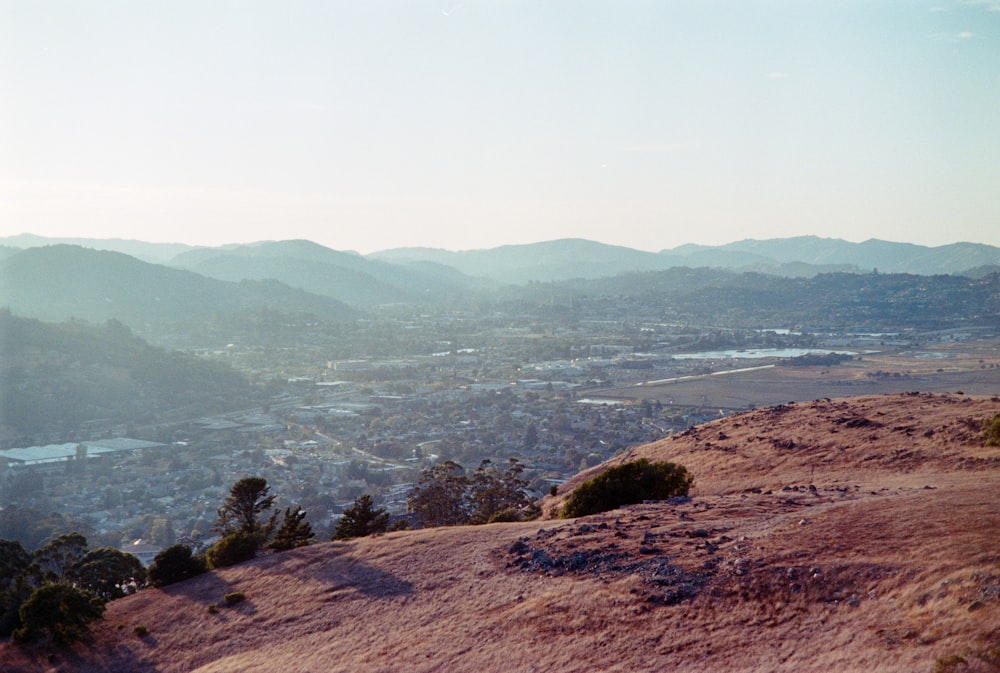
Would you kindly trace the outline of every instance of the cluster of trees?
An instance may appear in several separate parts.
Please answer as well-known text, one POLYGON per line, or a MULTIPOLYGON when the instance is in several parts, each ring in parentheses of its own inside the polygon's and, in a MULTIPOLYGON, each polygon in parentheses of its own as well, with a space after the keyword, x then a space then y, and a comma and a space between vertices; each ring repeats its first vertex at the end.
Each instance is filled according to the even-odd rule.
POLYGON ((524 467, 515 459, 510 459, 506 469, 501 469, 484 459, 470 477, 460 464, 449 460, 435 465, 423 471, 420 480, 408 495, 408 510, 419 516, 423 526, 443 526, 473 524, 534 518, 540 512, 528 492, 528 481, 522 478, 524 467))
POLYGON ((78 533, 69 533, 55 538, 30 554, 17 540, 0 540, 0 635, 12 636, 21 642, 46 634, 63 643, 78 637, 89 622, 102 616, 106 602, 135 592, 147 583, 147 571, 135 556, 110 547, 89 550, 86 538, 78 533))
POLYGON ((263 549, 282 551, 309 544, 315 536, 300 506, 286 509, 280 523, 277 510, 264 519, 276 499, 270 492, 266 480, 260 477, 246 477, 236 482, 231 488, 229 494, 217 513, 218 517, 216 528, 222 538, 206 551, 207 565, 211 568, 225 567, 251 559, 263 549))
POLYGON ((203 573, 209 569, 231 565, 251 558, 263 549, 281 551, 308 544, 314 535, 300 507, 286 509, 280 521, 277 511, 265 519, 274 501, 265 480, 258 477, 247 477, 236 482, 218 512, 217 529, 223 537, 203 555, 195 555, 187 545, 172 545, 157 555, 148 572, 135 556, 110 547, 89 550, 86 536, 76 532, 59 535, 31 553, 17 539, 0 539, 0 636, 12 636, 19 641, 28 641, 47 634, 60 643, 79 638, 91 621, 102 617, 106 602, 135 592, 149 584, 163 586, 203 573))
MULTIPOLYGON (((218 512, 216 528, 222 538, 202 555, 195 555, 187 545, 172 545, 157 555, 148 572, 136 557, 110 547, 89 550, 86 538, 77 532, 60 535, 30 554, 18 540, 0 539, 0 634, 23 642, 47 634, 60 643, 80 637, 89 623, 103 615, 106 602, 132 593, 149 584, 160 587, 218 568, 249 560, 264 550, 282 551, 308 545, 315 536, 300 506, 285 508, 283 516, 272 510, 275 500, 264 478, 247 477, 235 482, 218 512)), ((449 460, 424 470, 419 481, 408 496, 408 507, 423 526, 444 526, 530 519, 539 515, 539 508, 528 492, 528 482, 522 478, 524 467, 514 458, 503 469, 485 460, 470 474, 459 464, 449 460)), ((652 463, 643 459, 612 467, 576 488, 565 501, 562 516, 571 517, 604 511, 646 499, 660 499, 687 494, 694 478, 682 466, 670 463, 652 463)), ((389 531, 389 513, 375 507, 371 495, 361 495, 345 510, 332 539, 341 540, 389 531)), ((991 438, 1000 424, 1000 415, 984 425, 984 433, 991 438)))

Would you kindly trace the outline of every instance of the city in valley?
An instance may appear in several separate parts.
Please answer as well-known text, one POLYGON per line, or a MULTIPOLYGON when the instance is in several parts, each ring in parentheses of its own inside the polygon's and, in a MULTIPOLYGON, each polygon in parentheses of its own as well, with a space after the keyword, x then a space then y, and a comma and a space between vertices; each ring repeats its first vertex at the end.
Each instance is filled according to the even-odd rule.
MULTIPOLYGON (((216 540, 216 511, 231 484, 245 475, 264 476, 280 508, 300 505, 319 536, 328 539, 342 511, 364 493, 398 520, 407 517, 407 496, 426 467, 451 460, 471 471, 485 461, 501 466, 516 458, 535 498, 579 472, 636 447, 735 412, 794 401, 916 390, 982 394, 995 392, 1000 384, 1000 347, 992 315, 964 312, 967 303, 996 301, 996 280, 964 282, 973 289, 985 286, 988 299, 965 297, 970 291, 917 276, 845 274, 846 284, 893 285, 881 298, 898 315, 874 317, 849 286, 850 310, 834 316, 822 303, 839 301, 825 288, 813 308, 769 303, 759 307, 734 292, 741 275, 693 278, 687 292, 656 290, 664 271, 579 283, 554 281, 471 291, 441 302, 387 303, 332 321, 316 311, 264 308, 192 321, 122 323, 117 319, 45 324, 10 312, 4 316, 7 350, 4 389, 33 404, 16 419, 9 394, 2 446, 2 538, 18 532, 30 548, 64 526, 83 531, 92 545, 132 549, 147 557, 178 541, 200 549, 216 540), (141 353, 134 362, 120 344, 104 352, 101 340, 142 343, 157 353, 183 352, 193 366, 208 364, 225 370, 204 380, 177 367, 163 387, 177 389, 168 401, 156 396, 135 370, 156 361, 141 353), (57 346, 54 339, 16 338, 27 328, 62 331, 64 340, 87 341, 87 346, 57 346), (954 315, 921 315, 928 302, 948 303, 954 315), (114 399, 123 395, 120 407, 94 409, 93 399, 114 399), (239 384, 221 385, 227 375, 239 384)), ((749 284, 783 282, 801 296, 805 280, 753 276, 749 284)))

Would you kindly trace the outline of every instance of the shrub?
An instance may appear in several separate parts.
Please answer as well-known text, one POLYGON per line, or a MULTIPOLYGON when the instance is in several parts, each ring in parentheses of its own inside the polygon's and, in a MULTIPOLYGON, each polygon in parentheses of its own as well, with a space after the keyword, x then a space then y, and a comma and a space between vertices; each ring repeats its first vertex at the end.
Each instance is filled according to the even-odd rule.
POLYGON ((992 419, 988 419, 983 423, 982 432, 987 445, 992 446, 1000 446, 1000 414, 996 414, 992 419))
POLYGON ((509 522, 516 522, 522 520, 521 513, 515 509, 506 509, 494 513, 488 518, 488 523, 509 522))
POLYGON ((246 600, 246 595, 242 592, 232 592, 224 595, 224 603, 227 605, 234 605, 242 602, 246 600))
POLYGON ((206 551, 206 561, 209 568, 213 569, 230 566, 247 561, 254 558, 260 546, 260 540, 256 535, 252 534, 237 532, 224 537, 206 551))
POLYGON ((177 544, 163 550, 156 555, 153 562, 148 571, 148 581, 155 587, 161 587, 176 583, 206 572, 207 568, 205 558, 199 555, 193 555, 190 547, 182 544, 177 544))
POLYGON ((135 635, 141 638, 149 634, 148 628, 143 625, 138 625, 134 627, 133 631, 135 635))
POLYGON ((47 631, 58 642, 70 642, 82 636, 88 624, 92 621, 102 617, 105 609, 104 602, 97 596, 87 591, 83 591, 67 584, 47 584, 35 590, 27 600, 20 606, 19 613, 22 626, 13 633, 15 640, 23 642, 31 640, 47 631))
POLYGON ((597 513, 648 500, 656 500, 679 496, 686 496, 694 480, 683 466, 667 462, 651 463, 644 458, 612 467, 586 481, 572 491, 565 501, 561 514, 565 519, 597 513))

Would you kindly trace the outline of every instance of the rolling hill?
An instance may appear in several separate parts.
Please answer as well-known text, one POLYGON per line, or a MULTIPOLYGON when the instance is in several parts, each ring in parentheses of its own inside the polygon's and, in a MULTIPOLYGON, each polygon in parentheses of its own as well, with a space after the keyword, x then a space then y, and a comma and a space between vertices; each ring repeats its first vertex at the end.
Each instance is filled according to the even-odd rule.
POLYGON ((263 392, 253 387, 248 380, 225 364, 151 346, 128 330, 121 322, 111 321, 99 326, 81 322, 53 324, 18 317, 3 309, 0 315, 0 445, 22 446, 45 442, 49 436, 69 436, 86 422, 101 419, 104 428, 116 424, 140 424, 225 411, 263 397, 263 392))
POLYGON ((220 249, 203 248, 186 252, 171 260, 171 265, 214 278, 230 281, 274 279, 292 287, 339 300, 356 307, 395 303, 438 303, 459 297, 470 287, 483 284, 452 269, 427 262, 402 265, 367 258, 351 253, 335 251, 308 241, 295 240, 266 242, 220 249))
POLYGON ((289 285, 358 305, 414 300, 440 301, 471 285, 481 287, 484 279, 499 283, 601 278, 630 272, 663 270, 675 267, 709 267, 743 272, 748 271, 788 277, 807 277, 830 272, 866 273, 876 269, 884 273, 909 273, 918 275, 983 273, 982 269, 1000 264, 1000 247, 963 242, 933 247, 873 239, 859 243, 813 236, 758 240, 749 239, 716 246, 687 244, 655 253, 580 239, 565 239, 484 249, 456 251, 422 247, 389 249, 363 256, 350 252, 336 251, 308 241, 266 241, 243 245, 232 244, 213 248, 115 239, 56 239, 24 234, 0 239, 0 246, 26 248, 65 243, 101 250, 122 252, 149 262, 168 264, 225 280, 274 278, 289 285))
MULTIPOLYGON (((173 673, 246 673, 260 671, 523 671, 904 672, 936 670, 934 664, 959 656, 974 664, 1000 643, 1000 447, 986 446, 978 428, 1000 411, 1000 397, 909 394, 826 400, 751 411, 699 426, 667 440, 636 449, 612 463, 641 456, 682 462, 697 478, 690 498, 639 504, 584 518, 396 532, 347 542, 315 544, 111 602, 89 640, 69 648, 0 646, 0 656, 11 673, 115 671, 173 673), (247 596, 243 603, 224 607, 223 595, 238 591, 247 596)), ((599 466, 566 484, 543 507, 550 512, 576 483, 606 466, 599 466)))
POLYGON ((959 243, 936 247, 873 240, 857 243, 811 236, 795 238, 741 241, 719 246, 685 245, 655 253, 575 239, 456 252, 424 248, 406 248, 382 251, 369 257, 397 262, 426 260, 449 265, 471 276, 487 277, 501 282, 521 284, 531 281, 548 281, 601 278, 629 272, 663 270, 675 267, 708 267, 738 271, 753 271, 782 276, 813 276, 819 273, 842 272, 869 272, 877 268, 880 272, 922 274, 958 274, 1000 261, 1000 248, 981 244, 959 243))
POLYGON ((7 306, 17 315, 55 322, 75 318, 95 322, 117 319, 147 336, 155 337, 158 331, 181 325, 203 323, 243 312, 271 311, 288 314, 306 313, 328 321, 346 320, 357 315, 356 311, 333 299, 312 294, 272 281, 224 282, 194 273, 145 262, 118 252, 102 251, 70 245, 56 245, 27 249, 0 260, 0 306, 7 306))

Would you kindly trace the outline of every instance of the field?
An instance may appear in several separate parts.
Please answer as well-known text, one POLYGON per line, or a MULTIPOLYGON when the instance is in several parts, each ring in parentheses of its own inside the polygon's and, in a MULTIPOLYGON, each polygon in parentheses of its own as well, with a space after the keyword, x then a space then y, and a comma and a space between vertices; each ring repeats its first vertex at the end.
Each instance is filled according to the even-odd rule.
POLYGON ((631 400, 657 400, 666 405, 717 407, 728 412, 789 402, 838 397, 915 391, 928 392, 960 392, 979 395, 1000 393, 1000 338, 970 342, 947 343, 926 347, 881 349, 835 366, 825 367, 797 367, 771 361, 744 361, 750 364, 721 367, 716 369, 747 369, 730 373, 718 372, 669 382, 651 382, 599 392, 601 397, 631 400))

